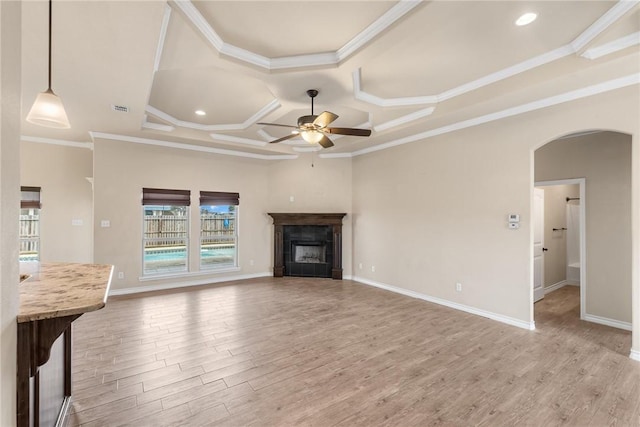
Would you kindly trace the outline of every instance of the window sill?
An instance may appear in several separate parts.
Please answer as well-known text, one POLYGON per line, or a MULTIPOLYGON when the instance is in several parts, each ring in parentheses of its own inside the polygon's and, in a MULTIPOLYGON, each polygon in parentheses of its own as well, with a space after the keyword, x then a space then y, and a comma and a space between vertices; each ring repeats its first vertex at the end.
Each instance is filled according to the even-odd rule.
POLYGON ((183 278, 204 276, 222 274, 222 273, 237 272, 241 271, 241 267, 227 267, 229 268, 203 270, 195 272, 185 272, 152 274, 139 277, 139 282, 153 281, 166 279, 183 278))

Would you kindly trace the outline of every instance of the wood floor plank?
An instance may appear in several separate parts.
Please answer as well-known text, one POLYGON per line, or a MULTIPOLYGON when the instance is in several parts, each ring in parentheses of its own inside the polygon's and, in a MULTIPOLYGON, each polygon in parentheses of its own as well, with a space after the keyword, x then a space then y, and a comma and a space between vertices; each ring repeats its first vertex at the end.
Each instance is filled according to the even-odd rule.
POLYGON ((640 364, 629 359, 630 332, 579 320, 579 288, 567 286, 547 295, 535 307, 536 331, 529 331, 346 280, 287 278, 259 278, 222 284, 111 299, 103 310, 85 314, 74 323, 74 400, 69 425, 106 426, 212 425, 217 426, 469 426, 562 425, 573 426, 640 426, 640 364))

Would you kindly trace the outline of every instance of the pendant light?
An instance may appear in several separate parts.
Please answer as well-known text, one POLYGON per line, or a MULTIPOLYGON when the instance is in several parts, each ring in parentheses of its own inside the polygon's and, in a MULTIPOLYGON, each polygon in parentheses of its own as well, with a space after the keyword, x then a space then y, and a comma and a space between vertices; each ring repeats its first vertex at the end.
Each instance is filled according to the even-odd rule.
POLYGON ((46 91, 39 93, 26 119, 29 122, 37 125, 54 128, 65 129, 70 128, 70 124, 68 119, 61 99, 55 94, 51 88, 51 67, 52 11, 52 0, 49 0, 49 24, 48 37, 48 88, 46 91))

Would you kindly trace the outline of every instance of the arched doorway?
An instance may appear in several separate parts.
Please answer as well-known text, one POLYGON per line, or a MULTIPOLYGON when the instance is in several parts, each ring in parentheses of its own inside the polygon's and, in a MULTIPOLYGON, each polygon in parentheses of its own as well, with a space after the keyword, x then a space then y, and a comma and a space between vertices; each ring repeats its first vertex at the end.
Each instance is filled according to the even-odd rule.
MULTIPOLYGON (((584 180, 583 207, 586 214, 584 252, 582 262, 585 283, 581 286, 580 319, 628 330, 632 330, 633 320, 633 285, 632 191, 633 173, 632 158, 632 135, 602 130, 573 133, 551 141, 537 148, 534 154, 534 183, 553 183, 565 180, 584 180)), ((566 224, 545 224, 545 234, 559 240, 566 237, 566 224)), ((547 287, 557 285, 548 281, 543 284, 547 287)), ((567 195, 567 199, 576 199, 567 195)), ((545 252, 545 257, 552 257, 545 252)))

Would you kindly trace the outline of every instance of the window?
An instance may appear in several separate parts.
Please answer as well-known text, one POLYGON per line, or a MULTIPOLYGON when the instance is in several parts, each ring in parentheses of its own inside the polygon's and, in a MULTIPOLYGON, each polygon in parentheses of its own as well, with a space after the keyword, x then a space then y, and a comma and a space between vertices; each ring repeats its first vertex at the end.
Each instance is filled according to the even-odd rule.
POLYGON ((200 191, 200 269, 211 269, 237 267, 237 218, 239 202, 239 193, 209 192, 200 191))
POLYGON ((41 187, 21 187, 21 205, 19 223, 19 261, 38 261, 40 252, 40 211, 41 207, 40 196, 41 187))
POLYGON ((188 271, 188 250, 190 191, 186 190, 175 190, 143 188, 143 275, 170 273, 188 271))

